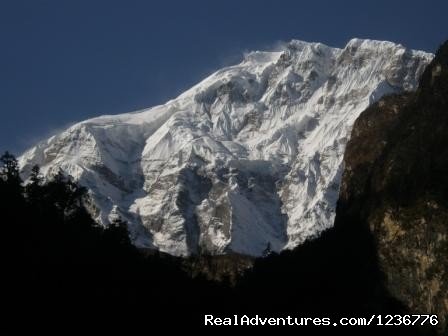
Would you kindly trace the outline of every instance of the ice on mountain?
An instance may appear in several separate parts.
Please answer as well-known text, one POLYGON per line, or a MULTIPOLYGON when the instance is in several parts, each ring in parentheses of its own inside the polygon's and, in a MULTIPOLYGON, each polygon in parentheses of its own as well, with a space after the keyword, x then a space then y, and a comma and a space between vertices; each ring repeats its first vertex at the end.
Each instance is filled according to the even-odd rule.
POLYGON ((219 70, 166 104, 131 113, 99 117, 81 122, 30 149, 19 158, 25 176, 34 164, 39 164, 47 178, 62 169, 88 188, 92 203, 90 210, 98 222, 107 225, 111 217, 119 215, 129 222, 132 238, 138 246, 154 248, 175 255, 187 255, 198 252, 216 254, 234 252, 257 256, 262 255, 268 245, 275 251, 294 247, 333 225, 345 147, 354 121, 365 108, 386 94, 415 89, 420 75, 434 55, 411 50, 390 42, 354 39, 341 49, 320 44, 293 40, 277 51, 248 53, 240 64, 219 70))

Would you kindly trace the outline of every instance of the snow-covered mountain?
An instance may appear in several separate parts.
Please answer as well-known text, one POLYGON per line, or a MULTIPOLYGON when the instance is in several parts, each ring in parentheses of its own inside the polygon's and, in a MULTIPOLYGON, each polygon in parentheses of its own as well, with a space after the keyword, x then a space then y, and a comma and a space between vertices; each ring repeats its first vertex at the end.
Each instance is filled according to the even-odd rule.
POLYGON ((131 113, 100 117, 81 122, 39 144, 22 155, 19 160, 25 175, 34 164, 39 164, 47 178, 62 169, 88 188, 91 196, 91 211, 100 223, 107 224, 112 217, 119 215, 129 222, 132 238, 137 246, 155 248, 174 255, 187 255, 201 252, 220 254, 231 251, 259 257, 268 246, 275 251, 294 247, 333 225, 343 163, 343 154, 353 123, 364 109, 385 94, 415 89, 420 75, 434 55, 411 50, 390 42, 353 39, 342 49, 293 40, 278 51, 249 53, 241 64, 219 70, 175 99, 163 105, 131 113))

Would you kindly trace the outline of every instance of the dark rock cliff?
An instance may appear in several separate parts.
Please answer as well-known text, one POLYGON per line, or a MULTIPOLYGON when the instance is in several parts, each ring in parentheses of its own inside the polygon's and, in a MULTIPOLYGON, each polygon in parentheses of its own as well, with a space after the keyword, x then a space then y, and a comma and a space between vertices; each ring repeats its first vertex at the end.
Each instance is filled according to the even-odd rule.
POLYGON ((341 187, 335 226, 348 225, 361 225, 371 232, 377 252, 379 266, 384 276, 384 284, 390 293, 408 307, 410 312, 416 314, 437 314, 441 322, 439 330, 445 329, 448 313, 448 40, 440 48, 435 58, 422 75, 417 92, 385 97, 362 113, 355 124, 345 154, 345 170, 341 187))

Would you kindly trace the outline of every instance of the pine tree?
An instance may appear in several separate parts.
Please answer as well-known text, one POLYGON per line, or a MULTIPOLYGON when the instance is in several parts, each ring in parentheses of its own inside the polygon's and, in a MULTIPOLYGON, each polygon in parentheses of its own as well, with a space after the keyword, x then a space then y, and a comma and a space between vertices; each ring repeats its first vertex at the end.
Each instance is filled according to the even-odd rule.
POLYGON ((30 179, 30 184, 41 185, 43 178, 41 174, 40 173, 40 168, 38 165, 34 165, 31 170, 30 179))
MULTIPOLYGON (((0 212, 2 217, 1 222, 3 230, 0 241, 0 245, 9 253, 14 250, 16 242, 14 239, 21 236, 21 232, 22 224, 21 220, 26 213, 25 208, 25 204, 23 194, 22 182, 19 173, 19 166, 15 156, 6 151, 0 158, 0 212)), ((21 254, 18 252, 17 256, 21 254)))
POLYGON ((51 203, 55 205, 58 209, 62 210, 67 213, 75 209, 82 207, 82 198, 87 194, 87 189, 78 185, 76 182, 74 182, 71 176, 67 176, 62 170, 59 170, 57 174, 46 185, 48 195, 51 195, 51 203))
POLYGON ((15 157, 7 151, 0 157, 1 166, 0 169, 0 176, 3 181, 8 184, 13 185, 20 185, 21 183, 19 167, 18 163, 15 157))
POLYGON ((41 174, 40 173, 40 169, 38 165, 34 165, 32 168, 29 178, 29 183, 26 185, 25 190, 28 201, 36 202, 38 199, 42 197, 43 189, 42 191, 43 182, 43 178, 41 174))
POLYGON ((7 151, 0 157, 0 200, 1 206, 5 207, 8 212, 13 211, 12 206, 20 203, 23 198, 23 194, 22 181, 20 177, 20 172, 18 163, 15 157, 7 151))
POLYGON ((267 257, 272 254, 271 245, 269 241, 267 245, 267 246, 263 252, 262 257, 267 257))

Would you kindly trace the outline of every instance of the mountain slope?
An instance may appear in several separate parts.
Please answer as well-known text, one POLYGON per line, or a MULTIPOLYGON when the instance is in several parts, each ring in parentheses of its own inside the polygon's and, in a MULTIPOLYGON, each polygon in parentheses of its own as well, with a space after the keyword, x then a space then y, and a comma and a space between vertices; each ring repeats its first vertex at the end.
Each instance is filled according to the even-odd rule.
POLYGON ((218 71, 178 97, 160 106, 133 113, 95 118, 77 124, 30 149, 19 160, 26 174, 34 164, 39 164, 47 177, 61 169, 89 188, 92 201, 90 209, 100 223, 107 224, 112 217, 119 215, 129 222, 133 241, 139 246, 153 248, 175 255, 187 255, 202 252, 217 254, 231 252, 259 256, 268 246, 275 251, 294 247, 333 225, 342 169, 342 160, 347 140, 354 122, 363 110, 386 94, 414 90, 421 73, 432 58, 431 54, 410 50, 390 42, 353 39, 342 49, 328 47, 322 44, 293 41, 285 45, 282 50, 273 52, 254 52, 247 55, 242 63, 218 71))
POLYGON ((408 306, 412 312, 424 312, 428 314, 437 314, 441 322, 438 327, 440 331, 447 327, 448 309, 448 151, 448 42, 444 42, 435 58, 422 75, 418 90, 414 93, 390 96, 382 99, 362 113, 354 126, 351 139, 348 144, 344 159, 346 163, 338 206, 336 224, 346 225, 350 223, 368 228, 375 240, 380 266, 386 277, 385 282, 390 292, 408 306))

